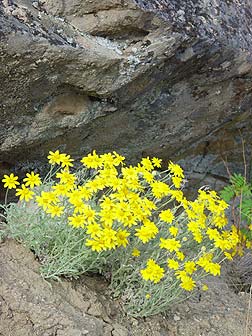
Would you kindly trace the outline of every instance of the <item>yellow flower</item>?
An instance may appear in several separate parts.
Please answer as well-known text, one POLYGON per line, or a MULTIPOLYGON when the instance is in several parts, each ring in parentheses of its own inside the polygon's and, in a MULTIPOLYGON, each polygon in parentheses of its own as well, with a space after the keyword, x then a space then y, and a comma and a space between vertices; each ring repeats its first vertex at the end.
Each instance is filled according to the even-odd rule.
POLYGON ((179 263, 173 259, 169 258, 168 258, 167 262, 168 266, 170 269, 177 270, 179 267, 179 263))
POLYGON ((190 277, 189 276, 185 276, 181 278, 181 282, 180 287, 188 291, 190 291, 194 289, 196 285, 194 280, 190 277))
POLYGON ((32 199, 34 194, 34 192, 29 189, 23 184, 22 183, 21 188, 17 189, 16 190, 16 196, 19 196, 20 200, 23 200, 28 201, 32 199))
POLYGON ((156 181, 151 184, 152 190, 153 195, 157 198, 161 198, 168 195, 170 193, 170 189, 168 185, 165 183, 160 181, 156 181))
POLYGON ((176 255, 178 259, 179 260, 183 261, 185 258, 185 256, 183 252, 179 251, 178 252, 177 250, 176 255))
POLYGON ((65 207, 61 206, 52 205, 51 207, 50 205, 46 211, 47 213, 51 214, 51 216, 53 219, 56 215, 56 217, 60 217, 64 210, 64 208, 65 207))
POLYGON ((172 179, 173 185, 174 183, 175 188, 177 188, 177 189, 181 187, 182 179, 182 178, 177 176, 173 176, 172 179))
POLYGON ((4 175, 4 179, 3 177, 2 182, 4 183, 4 187, 10 189, 16 189, 16 186, 20 184, 17 180, 18 180, 18 178, 16 175, 15 177, 13 173, 12 173, 8 176, 9 175, 4 175))
POLYGON ((178 202, 185 203, 185 201, 183 193, 181 190, 170 190, 169 194, 177 200, 178 202))
POLYGON ((69 156, 71 155, 61 154, 60 153, 60 158, 61 166, 64 167, 71 167, 73 166, 72 161, 75 161, 69 156))
POLYGON ((196 230, 198 231, 193 232, 193 236, 194 240, 198 243, 201 243, 203 239, 203 237, 200 231, 201 230, 196 230))
POLYGON ((141 163, 144 168, 148 171, 152 171, 154 168, 152 163, 150 159, 149 158, 149 157, 145 158, 142 158, 141 163))
POLYGON ((154 176, 151 172, 144 170, 145 171, 140 171, 140 172, 145 180, 149 183, 153 182, 154 178, 154 176))
POLYGON ((233 260, 233 255, 232 257, 231 253, 227 252, 224 252, 224 254, 228 260, 233 260))
POLYGON ((81 194, 79 190, 77 189, 75 189, 68 193, 68 196, 67 194, 70 203, 75 206, 79 206, 79 202, 84 205, 84 204, 81 198, 81 194))
POLYGON ((79 193, 81 198, 82 198, 87 201, 88 199, 89 201, 92 195, 92 192, 85 187, 86 186, 79 186, 78 189, 80 193, 79 193))
POLYGON ((151 297, 151 296, 148 292, 145 297, 147 298, 145 299, 150 299, 151 297))
POLYGON ((230 250, 232 247, 232 242, 228 239, 218 238, 220 239, 216 239, 214 243, 214 246, 221 249, 222 251, 226 250, 230 250))
POLYGON ((59 183, 52 187, 53 190, 54 188, 54 193, 58 196, 67 196, 69 192, 70 188, 69 185, 65 184, 61 184, 59 183))
POLYGON ((67 184, 72 187, 76 179, 76 176, 75 175, 70 173, 68 170, 69 169, 66 169, 62 170, 56 174, 56 177, 59 178, 61 183, 67 184))
POLYGON ((182 278, 187 277, 188 276, 185 270, 180 270, 175 272, 176 278, 182 280, 182 278))
POLYGON ((207 291, 208 289, 208 287, 205 283, 202 287, 203 292, 204 291, 207 291))
POLYGON ((95 223, 91 223, 93 224, 88 224, 87 227, 87 232, 86 230, 87 234, 88 234, 93 238, 98 237, 102 229, 99 224, 95 223))
POLYGON ((30 188, 34 188, 35 186, 39 186, 41 184, 41 180, 40 179, 39 174, 34 174, 33 170, 31 173, 27 173, 26 176, 27 177, 22 180, 24 181, 26 186, 30 186, 30 188))
POLYGON ((45 210, 47 209, 51 202, 51 198, 49 197, 48 192, 46 192, 42 191, 41 195, 37 196, 36 195, 36 200, 37 204, 45 210))
POLYGON ((170 234, 175 237, 179 234, 178 233, 179 229, 177 227, 173 226, 172 225, 169 229, 170 234))
POLYGON ((93 223, 95 222, 96 214, 95 210, 94 210, 89 206, 85 206, 85 208, 83 212, 83 217, 84 215, 85 221, 89 224, 93 223))
POLYGON ((161 211, 159 215, 160 219, 165 222, 170 223, 172 223, 173 219, 174 221, 174 216, 171 210, 170 209, 166 209, 168 210, 161 211))
POLYGON ((143 243, 147 243, 147 242, 155 237, 159 231, 157 227, 153 222, 149 221, 147 221, 146 223, 139 228, 136 229, 135 237, 136 235, 143 243))
POLYGON ((213 222, 215 225, 217 227, 221 229, 227 225, 228 221, 227 217, 226 217, 224 213, 222 216, 216 216, 213 218, 213 222))
POLYGON ((138 249, 134 248, 132 252, 132 256, 135 257, 141 256, 139 255, 141 254, 140 251, 138 249))
POLYGON ((82 227, 83 228, 85 224, 85 217, 82 215, 78 215, 74 214, 76 215, 70 216, 68 217, 69 223, 72 226, 76 228, 82 227))
POLYGON ((90 249, 93 251, 99 252, 106 249, 104 246, 104 240, 99 237, 95 239, 87 239, 85 245, 92 248, 90 249))
POLYGON ((196 271, 196 265, 194 261, 187 261, 184 265, 184 267, 185 271, 189 274, 191 274, 196 271))
POLYGON ((160 238, 160 245, 159 243, 160 248, 164 248, 171 252, 176 251, 174 252, 178 251, 181 246, 180 242, 175 239, 175 238, 168 239, 160 238))
POLYGON ((162 159, 157 158, 155 157, 152 158, 152 163, 154 167, 161 168, 162 159))
POLYGON ((207 271, 211 274, 215 276, 220 275, 221 266, 219 264, 211 262, 211 264, 210 262, 207 266, 207 271))
POLYGON ((221 238, 221 236, 218 230, 216 229, 208 228, 206 232, 210 240, 217 240, 221 238))
POLYGON ((120 166, 118 165, 123 164, 123 162, 125 159, 125 157, 118 154, 117 152, 113 151, 114 161, 114 165, 116 166, 120 166))
POLYGON ((196 232, 199 230, 199 226, 198 222, 194 221, 190 221, 187 225, 188 231, 193 232, 191 233, 196 232))
POLYGON ((156 263, 153 259, 148 259, 146 268, 140 271, 141 274, 143 279, 146 281, 150 280, 151 281, 155 283, 158 283, 163 278, 164 274, 164 269, 157 264, 156 263))
POLYGON ((105 209, 101 210, 98 214, 100 216, 100 220, 101 220, 103 226, 106 227, 108 226, 112 226, 114 219, 114 215, 112 211, 109 211, 105 209))
POLYGON ((117 231, 116 231, 111 228, 107 228, 105 227, 101 232, 99 237, 103 240, 104 244, 104 249, 110 249, 108 250, 114 249, 116 248, 117 242, 117 231))
POLYGON ((49 155, 47 157, 49 161, 50 164, 52 165, 56 164, 60 164, 61 162, 61 155, 63 154, 60 154, 59 150, 55 151, 56 152, 49 151, 49 155))
POLYGON ((196 263, 197 264, 203 268, 204 268, 212 261, 213 255, 212 253, 206 253, 204 254, 200 257, 196 263))
POLYGON ((119 230, 117 233, 117 245, 120 246, 126 247, 128 244, 129 243, 127 237, 131 234, 128 231, 124 230, 119 230))
POLYGON ((88 168, 90 168, 97 169, 97 168, 102 166, 102 161, 96 153, 95 149, 92 154, 90 153, 85 157, 82 158, 81 163, 84 165, 88 168))
POLYGON ((169 162, 168 168, 173 175, 181 178, 185 178, 184 177, 183 169, 177 164, 175 164, 170 161, 170 164, 169 162))
POLYGON ((98 178, 94 178, 96 179, 90 180, 85 184, 85 186, 88 190, 89 191, 92 193, 96 193, 98 190, 102 190, 105 186, 103 179, 98 178))
POLYGON ((112 168, 114 166, 115 162, 114 157, 112 153, 106 153, 101 155, 100 156, 100 157, 102 161, 104 167, 108 168, 112 168))
POLYGON ((157 208, 156 204, 145 197, 142 199, 141 206, 142 208, 145 213, 145 215, 147 211, 150 216, 151 212, 150 210, 156 210, 157 208))

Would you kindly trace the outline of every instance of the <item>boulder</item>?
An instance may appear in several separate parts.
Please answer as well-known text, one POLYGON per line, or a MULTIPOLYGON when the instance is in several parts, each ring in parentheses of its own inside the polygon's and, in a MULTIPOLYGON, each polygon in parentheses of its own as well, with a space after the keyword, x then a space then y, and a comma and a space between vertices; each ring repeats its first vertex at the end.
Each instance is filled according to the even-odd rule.
POLYGON ((1 91, 0 172, 21 172, 27 169, 43 170, 46 155, 49 150, 59 149, 79 158, 96 148, 98 152, 115 150, 128 157, 133 163, 143 155, 154 155, 166 159, 178 160, 189 172, 202 178, 206 175, 225 179, 226 175, 222 160, 226 160, 238 170, 242 168, 242 140, 246 141, 245 151, 248 155, 252 149, 250 145, 252 93, 251 79, 252 75, 252 1, 207 0, 190 1, 180 0, 153 0, 60 1, 45 0, 33 1, 25 0, 9 1, 5 0, 0 7, 0 87, 1 91))

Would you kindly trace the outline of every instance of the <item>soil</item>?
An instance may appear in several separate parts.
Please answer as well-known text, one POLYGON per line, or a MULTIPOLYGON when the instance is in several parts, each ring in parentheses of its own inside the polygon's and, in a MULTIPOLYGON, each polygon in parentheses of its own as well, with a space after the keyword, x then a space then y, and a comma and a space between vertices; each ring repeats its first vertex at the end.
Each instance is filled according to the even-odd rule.
POLYGON ((137 319, 126 316, 121 309, 120 302, 111 300, 108 296, 107 284, 103 278, 84 276, 77 280, 69 280, 63 279, 59 282, 46 281, 39 275, 39 264, 32 253, 23 246, 12 240, 8 240, 0 244, 0 336, 141 336, 252 336, 252 314, 251 293, 243 292, 236 293, 233 287, 227 284, 228 277, 214 278, 210 277, 206 280, 210 289, 206 292, 198 292, 189 300, 173 307, 166 313, 144 319, 137 319))

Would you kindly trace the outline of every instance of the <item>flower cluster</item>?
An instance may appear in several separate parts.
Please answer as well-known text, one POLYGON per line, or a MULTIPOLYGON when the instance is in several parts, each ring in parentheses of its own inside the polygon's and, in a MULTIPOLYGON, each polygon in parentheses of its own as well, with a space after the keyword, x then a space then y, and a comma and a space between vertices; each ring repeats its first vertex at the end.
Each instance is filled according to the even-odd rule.
MULTIPOLYGON (((16 189, 16 194, 21 201, 36 203, 38 207, 50 217, 84 232, 86 246, 96 253, 111 253, 115 250, 125 250, 128 254, 128 262, 136 265, 135 269, 145 282, 151 284, 176 283, 181 290, 192 291, 196 286, 203 275, 210 274, 215 276, 220 275, 221 267, 219 261, 224 258, 232 259, 237 252, 240 241, 240 233, 236 227, 227 228, 227 219, 225 215, 225 210, 228 205, 213 190, 199 189, 197 200, 191 201, 186 198, 182 190, 185 175, 183 169, 177 164, 169 162, 166 170, 160 171, 162 159, 145 157, 135 166, 126 166, 124 157, 115 152, 98 155, 95 150, 81 159, 82 169, 73 173, 72 169, 74 160, 67 154, 57 151, 49 152, 48 159, 51 166, 51 180, 49 184, 42 183, 40 176, 34 172, 27 173, 21 184, 15 174, 4 175, 3 181, 5 188, 16 189)), ((150 287, 147 294, 152 297, 150 287)), ((203 289, 208 289, 204 284, 203 289)))

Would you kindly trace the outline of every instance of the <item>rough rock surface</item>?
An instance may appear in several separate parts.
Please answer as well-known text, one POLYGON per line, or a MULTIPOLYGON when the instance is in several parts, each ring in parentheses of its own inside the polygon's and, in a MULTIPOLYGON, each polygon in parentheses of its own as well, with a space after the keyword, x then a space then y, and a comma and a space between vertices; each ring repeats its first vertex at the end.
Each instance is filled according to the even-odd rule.
POLYGON ((120 312, 120 303, 111 301, 107 295, 107 285, 100 279, 84 277, 77 281, 68 281, 63 279, 57 283, 44 281, 38 273, 38 262, 34 259, 34 255, 19 244, 10 240, 0 244, 0 336, 82 336, 86 335, 95 336, 207 336, 249 336, 252 332, 252 311, 249 307, 249 293, 235 294, 225 283, 223 279, 209 279, 209 291, 196 296, 185 303, 176 305, 165 315, 159 315, 143 320, 126 317, 120 312))
POLYGON ((1 92, 0 173, 7 172, 11 169, 41 169, 43 160, 49 150, 58 148, 78 157, 94 149, 99 151, 116 150, 126 155, 133 161, 143 155, 155 155, 179 161, 193 174, 224 175, 223 157, 238 167, 241 163, 241 134, 247 142, 246 151, 250 151, 252 91, 251 81, 252 73, 252 4, 250 0, 200 0, 196 1, 182 0, 106 0, 102 1, 76 0, 72 1, 56 0, 3 0, 0 5, 0 88, 1 92))

